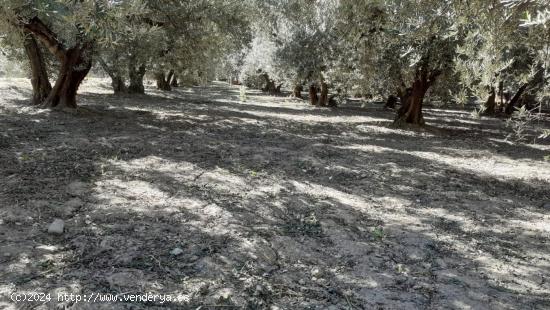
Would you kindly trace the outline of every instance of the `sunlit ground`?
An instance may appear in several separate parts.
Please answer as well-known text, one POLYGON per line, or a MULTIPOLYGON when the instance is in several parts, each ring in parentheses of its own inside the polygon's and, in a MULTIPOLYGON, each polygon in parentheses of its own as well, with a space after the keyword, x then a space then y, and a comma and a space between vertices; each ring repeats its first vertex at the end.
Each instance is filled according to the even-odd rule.
MULTIPOLYGON (((181 301, 166 303, 131 303, 134 309, 162 307, 215 309, 222 307, 261 309, 545 309, 550 307, 550 203, 550 163, 543 159, 550 151, 548 144, 532 145, 504 140, 509 132, 502 119, 473 119, 467 111, 436 109, 426 110, 427 130, 392 128, 393 113, 371 103, 362 109, 358 103, 334 109, 312 107, 302 101, 249 91, 246 102, 239 102, 239 88, 220 83, 162 93, 148 86, 149 95, 130 97, 110 95, 108 80, 89 79, 81 89, 81 110, 75 115, 28 107, 26 100, 30 93, 27 80, 0 80, 0 297, 0 308, 17 309, 23 306, 8 299, 12 292, 137 293, 153 292, 183 297, 181 301), (46 234, 47 225, 56 217, 64 220, 68 229, 62 236, 46 234), (176 247, 183 251, 177 255, 170 254, 176 247)), ((80 304, 91 309, 126 309, 130 303, 80 304)), ((38 309, 73 304, 56 302, 27 304, 38 309)))

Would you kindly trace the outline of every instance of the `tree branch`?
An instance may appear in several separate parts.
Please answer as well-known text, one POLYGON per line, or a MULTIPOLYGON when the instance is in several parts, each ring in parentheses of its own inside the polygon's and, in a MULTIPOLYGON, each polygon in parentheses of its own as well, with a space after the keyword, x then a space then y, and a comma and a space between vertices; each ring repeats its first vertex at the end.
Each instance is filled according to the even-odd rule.
POLYGON ((48 49, 55 56, 62 62, 65 58, 66 50, 63 45, 58 39, 56 34, 52 31, 49 28, 46 24, 42 22, 39 18, 35 16, 27 22, 22 24, 24 30, 34 34, 48 49))

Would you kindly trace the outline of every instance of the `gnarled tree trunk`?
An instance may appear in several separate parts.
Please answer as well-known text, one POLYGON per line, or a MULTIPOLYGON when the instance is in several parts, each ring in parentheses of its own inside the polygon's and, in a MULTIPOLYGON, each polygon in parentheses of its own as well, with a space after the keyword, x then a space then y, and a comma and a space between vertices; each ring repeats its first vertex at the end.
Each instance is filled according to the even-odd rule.
POLYGON ((333 108, 337 107, 338 104, 337 103, 336 96, 335 95, 331 95, 328 100, 328 106, 333 108))
POLYGON ((317 91, 317 87, 313 84, 312 83, 309 87, 309 96, 310 104, 313 105, 317 105, 318 101, 317 91))
POLYGON ((508 104, 505 109, 505 113, 508 115, 511 115, 514 111, 514 109, 519 101, 519 100, 527 88, 528 86, 527 82, 520 87, 516 93, 508 103, 508 104))
POLYGON ((326 82, 322 81, 321 83, 321 87, 319 100, 318 104, 323 107, 328 105, 328 86, 326 82))
POLYGON ((303 98, 301 93, 303 89, 303 88, 301 84, 295 84, 294 88, 293 89, 293 93, 292 93, 295 98, 303 99, 301 98, 303 98))
POLYGON ((119 75, 114 75, 112 78, 112 82, 111 82, 113 89, 114 93, 117 94, 125 93, 127 92, 127 88, 125 84, 124 78, 119 75))
POLYGON ((280 93, 280 88, 282 85, 276 86, 275 82, 271 79, 270 79, 268 74, 266 73, 264 73, 261 75, 264 79, 266 84, 265 85, 262 89, 262 91, 267 92, 273 95, 276 94, 280 93))
POLYGON ((402 105, 398 111, 394 123, 397 124, 404 122, 419 125, 424 125, 424 120, 422 111, 423 101, 425 96, 430 86, 434 83, 436 78, 442 73, 438 70, 427 71, 426 68, 419 68, 416 74, 416 76, 411 88, 401 93, 402 105))
POLYGON ((174 76, 174 70, 170 70, 167 75, 166 80, 166 82, 170 85, 171 85, 172 79, 174 76))
POLYGON ((78 88, 88 73, 92 64, 91 57, 91 53, 93 45, 91 41, 85 41, 81 35, 78 36, 76 45, 70 48, 66 48, 57 37, 57 35, 39 18, 35 16, 20 25, 26 32, 30 32, 46 46, 49 51, 59 59, 61 66, 56 83, 44 101, 44 105, 49 107, 64 108, 76 108, 76 95, 78 88))
POLYGON ((140 65, 137 69, 134 64, 130 64, 129 69, 129 80, 128 93, 133 94, 144 94, 144 88, 143 81, 146 70, 145 65, 140 65))
POLYGON ((49 80, 46 67, 43 56, 37 41, 35 39, 30 33, 25 36, 24 46, 28 58, 31 70, 31 81, 33 92, 32 104, 38 105, 45 101, 51 91, 52 87, 49 80))
POLYGON ((390 109, 395 109, 395 107, 397 103, 397 97, 394 95, 390 95, 387 100, 384 107, 390 109))
POLYGON ((174 87, 179 87, 178 78, 177 80, 177 76, 178 75, 174 74, 172 79, 170 83, 171 86, 174 87))
POLYGON ((484 106, 485 108, 485 114, 492 115, 495 113, 496 99, 496 90, 494 86, 492 86, 490 87, 489 96, 484 106))
MULTIPOLYGON (((111 83, 114 93, 115 94, 127 93, 127 88, 125 84, 125 80, 115 67, 109 67, 109 65, 100 57, 99 56, 98 61, 103 69, 109 76, 111 79, 111 83)), ((118 59, 114 60, 118 62, 118 59)))
POLYGON ((426 93, 429 87, 426 81, 422 79, 418 79, 413 82, 411 93, 405 97, 401 107, 398 111, 395 123, 403 122, 422 125, 424 122, 422 111, 423 100, 426 93))
POLYGON ((500 98, 497 111, 500 112, 498 113, 502 112, 502 110, 504 106, 504 82, 500 80, 498 88, 499 90, 499 98, 500 98))
POLYGON ((73 109, 77 107, 76 100, 77 91, 80 85, 88 73, 92 66, 91 57, 88 52, 89 52, 92 46, 88 43, 81 46, 74 47, 67 50, 63 61, 54 87, 45 101, 45 106, 57 108, 71 108, 73 109))
MULTIPOLYGON (((167 78, 163 72, 157 72, 155 75, 155 77, 158 90, 171 91, 170 80, 168 79, 167 78)), ((169 72, 168 77, 169 75, 170 79, 173 74, 173 71, 171 75, 169 72)))

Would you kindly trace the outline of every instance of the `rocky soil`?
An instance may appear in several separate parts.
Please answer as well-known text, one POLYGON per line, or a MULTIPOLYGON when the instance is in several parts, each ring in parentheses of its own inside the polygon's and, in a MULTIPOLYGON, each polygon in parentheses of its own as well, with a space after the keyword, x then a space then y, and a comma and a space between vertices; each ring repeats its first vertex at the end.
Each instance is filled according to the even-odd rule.
POLYGON ((550 309, 550 163, 543 158, 550 154, 550 145, 517 143, 505 140, 510 130, 502 119, 473 119, 467 111, 426 109, 427 129, 400 129, 391 127, 393 113, 375 105, 350 104, 336 109, 310 107, 307 102, 249 92, 247 102, 239 103, 239 89, 220 83, 162 93, 149 88, 148 95, 133 97, 111 96, 108 81, 89 79, 81 90, 79 112, 72 114, 28 107, 29 84, 26 80, 0 80, 0 309, 475 309, 550 309), (13 302, 11 293, 89 294, 162 294, 176 296, 178 300, 138 302, 13 302))

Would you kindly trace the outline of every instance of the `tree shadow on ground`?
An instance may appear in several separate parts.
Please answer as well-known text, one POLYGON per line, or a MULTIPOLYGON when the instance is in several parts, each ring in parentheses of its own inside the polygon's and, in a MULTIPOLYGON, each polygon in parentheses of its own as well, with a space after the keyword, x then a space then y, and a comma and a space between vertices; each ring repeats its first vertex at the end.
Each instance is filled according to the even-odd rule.
MULTIPOLYGON (((549 265, 544 225, 550 211, 538 207, 541 201, 550 200, 546 190, 549 183, 527 177, 499 177, 488 169, 473 171, 466 168, 471 162, 484 163, 479 154, 495 155, 494 145, 480 146, 476 139, 465 139, 461 145, 445 135, 396 130, 368 121, 353 124, 322 122, 253 114, 262 111, 262 104, 248 105, 188 97, 178 91, 171 100, 148 96, 132 100, 100 95, 82 96, 87 108, 98 113, 74 115, 46 112, 0 116, 5 143, 1 155, 2 242, 4 271, 1 285, 17 291, 120 292, 182 294, 185 301, 166 304, 130 304, 135 308, 167 307, 181 308, 229 306, 263 308, 274 305, 284 308, 481 308, 547 308, 550 289, 545 279, 549 265), (45 234, 43 229, 55 217, 65 218, 68 230, 61 238, 45 234), (449 161, 425 156, 424 152, 443 154, 449 161), (68 202, 76 197, 82 201, 69 209, 68 202), (178 256, 169 253, 177 246, 184 251, 178 256), (79 180, 76 190, 67 185, 79 180)), ((519 145, 518 156, 535 165, 539 155, 519 145)), ((329 111, 302 112, 304 116, 331 118, 329 111)), ((268 106, 269 113, 292 114, 282 108, 268 106)), ((103 306, 125 308, 130 303, 110 304, 103 306)))

